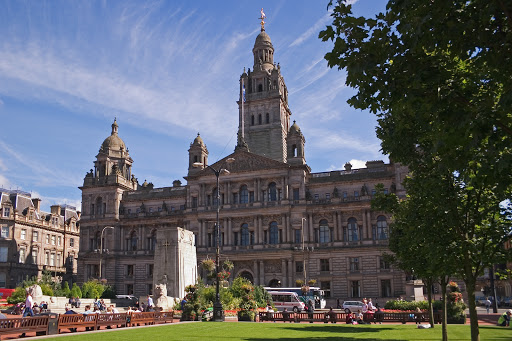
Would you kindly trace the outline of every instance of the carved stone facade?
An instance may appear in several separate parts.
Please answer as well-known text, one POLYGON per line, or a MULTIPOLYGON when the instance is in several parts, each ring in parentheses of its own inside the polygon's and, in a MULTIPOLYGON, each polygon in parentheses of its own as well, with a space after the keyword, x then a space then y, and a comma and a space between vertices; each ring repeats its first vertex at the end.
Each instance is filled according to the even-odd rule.
MULTIPOLYGON (((408 170, 397 164, 370 160, 363 169, 352 169, 348 163, 343 170, 313 174, 305 159, 305 139, 297 123, 290 124, 287 89, 279 66, 273 63, 274 50, 267 34, 262 29, 254 46, 254 69, 243 73, 240 78, 238 145, 233 153, 208 167, 208 149, 199 134, 190 145, 187 185, 175 180, 172 187, 155 188, 149 183, 139 184, 130 172, 132 161, 123 142, 113 138, 103 143, 93 170, 84 179, 80 259, 81 279, 85 280, 96 275, 99 262, 93 246, 104 226, 115 226, 106 231, 105 242, 110 252, 104 256, 104 275, 120 294, 146 295, 151 292, 155 263, 163 260, 154 254, 162 245, 158 230, 183 228, 194 233, 198 264, 205 257, 215 258, 216 240, 214 225, 216 220, 217 192, 216 176, 211 168, 219 171, 220 238, 221 259, 230 259, 234 264, 234 274, 250 278, 255 284, 293 286, 298 279, 313 279, 333 298, 371 297, 381 301, 405 294, 406 281, 404 273, 390 267, 381 256, 387 249, 389 215, 371 210, 370 203, 376 184, 383 184, 385 189, 404 197, 402 182, 408 170), (121 172, 111 172, 113 162, 121 172), (224 168, 230 173, 220 172, 224 168)), ((111 132, 117 136, 117 123, 111 132)))
POLYGON ((41 199, 33 198, 30 193, 17 190, 6 190, 0 188, 0 288, 14 288, 25 279, 35 277, 40 278, 44 270, 48 270, 56 281, 66 280, 71 283, 76 280, 77 268, 77 261, 79 246, 79 226, 80 212, 77 212, 76 208, 68 205, 51 205, 51 212, 45 212, 40 209, 41 199))

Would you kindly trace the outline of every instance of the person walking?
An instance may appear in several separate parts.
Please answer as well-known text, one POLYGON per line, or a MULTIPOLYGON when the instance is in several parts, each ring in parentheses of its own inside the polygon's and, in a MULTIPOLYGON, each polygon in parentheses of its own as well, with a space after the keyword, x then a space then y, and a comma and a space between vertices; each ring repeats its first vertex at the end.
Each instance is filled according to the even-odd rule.
POLYGON ((34 316, 34 313, 32 308, 33 306, 33 299, 30 293, 28 292, 27 291, 26 296, 25 309, 23 315, 23 317, 30 316, 34 316))
POLYGON ((490 307, 492 303, 489 299, 488 297, 484 303, 487 311, 487 314, 491 313, 490 312, 490 307))

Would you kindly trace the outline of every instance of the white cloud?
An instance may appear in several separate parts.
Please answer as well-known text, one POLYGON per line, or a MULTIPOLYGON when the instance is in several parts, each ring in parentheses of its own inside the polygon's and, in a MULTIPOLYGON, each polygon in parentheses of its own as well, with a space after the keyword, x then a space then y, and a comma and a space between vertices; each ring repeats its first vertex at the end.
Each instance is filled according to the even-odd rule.
MULTIPOLYGON (((355 169, 366 168, 366 162, 368 161, 353 159, 349 160, 351 161, 347 161, 352 165, 352 169, 355 169)), ((343 170, 345 166, 345 162, 344 164, 340 166, 336 165, 332 165, 326 170, 328 171, 343 170)))
POLYGON ((0 159, 0 171, 7 171, 7 169, 8 169, 3 160, 4 159, 0 159))
POLYGON ((0 174, 0 188, 9 189, 11 187, 11 183, 10 182, 4 175, 0 174))
POLYGON ((313 35, 315 35, 315 39, 318 33, 323 27, 325 25, 330 21, 332 20, 331 15, 332 11, 330 11, 326 14, 316 22, 307 30, 292 42, 288 47, 292 47, 300 45, 305 41, 311 37, 313 35))

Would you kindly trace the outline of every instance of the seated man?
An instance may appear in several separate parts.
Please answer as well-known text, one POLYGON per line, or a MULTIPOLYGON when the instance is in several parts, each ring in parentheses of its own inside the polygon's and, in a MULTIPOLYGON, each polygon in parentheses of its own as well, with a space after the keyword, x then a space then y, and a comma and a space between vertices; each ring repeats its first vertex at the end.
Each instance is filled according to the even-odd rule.
MULTIPOLYGON (((66 305, 65 309, 65 313, 63 314, 76 314, 76 312, 74 310, 70 309, 70 307, 66 305)), ((70 328, 68 329, 72 332, 76 332, 77 330, 77 328, 70 328)))
POLYGON ((500 315, 497 325, 500 326, 509 326, 512 314, 512 309, 507 310, 507 311, 500 315))
POLYGON ((330 307, 330 310, 324 314, 324 323, 328 323, 330 321, 332 323, 336 323, 336 313, 334 312, 332 307, 330 307))
POLYGON ((290 317, 290 312, 286 309, 288 308, 284 308, 283 312, 282 313, 283 318, 283 322, 289 321, 291 324, 292 320, 290 317))
POLYGON ((354 320, 354 318, 351 312, 347 314, 346 319, 346 323, 348 324, 352 324, 354 320))

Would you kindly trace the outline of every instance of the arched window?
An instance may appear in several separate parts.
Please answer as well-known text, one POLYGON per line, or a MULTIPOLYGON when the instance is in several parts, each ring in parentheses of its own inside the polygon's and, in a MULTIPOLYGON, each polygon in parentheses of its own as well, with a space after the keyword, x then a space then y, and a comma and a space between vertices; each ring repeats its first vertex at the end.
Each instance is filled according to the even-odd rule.
POLYGON ((212 192, 213 204, 213 206, 217 206, 218 197, 217 188, 214 188, 212 192))
POLYGON ((244 246, 250 245, 250 236, 248 226, 247 224, 243 224, 241 227, 241 245, 244 246))
POLYGON ((103 204, 101 196, 96 199, 96 215, 102 215, 103 213, 103 204))
POLYGON ((331 235, 329 226, 327 220, 324 219, 320 221, 319 228, 319 243, 327 243, 331 241, 331 235))
POLYGON ((262 123, 262 116, 260 113, 258 116, 258 124, 261 125, 262 123))
POLYGON ((277 191, 276 184, 273 182, 269 184, 268 191, 268 201, 277 201, 277 191))
POLYGON ((148 249, 152 251, 154 251, 156 248, 156 241, 157 243, 156 234, 156 230, 153 230, 151 233, 150 237, 148 239, 148 249))
POLYGON ((255 124, 255 120, 254 115, 251 115, 251 125, 253 126, 255 124))
POLYGON ((249 196, 248 189, 246 185, 242 185, 240 188, 240 202, 241 204, 245 204, 248 203, 249 196))
POLYGON ((292 146, 292 157, 297 157, 297 146, 298 145, 294 144, 292 146))
POLYGON ((357 221, 355 218, 352 218, 348 219, 348 240, 351 241, 357 241, 361 238, 359 237, 357 221))
POLYGON ((270 122, 270 117, 269 113, 266 113, 266 124, 269 124, 270 122))
POLYGON ((270 229, 269 227, 270 233, 269 232, 270 237, 269 240, 269 244, 278 244, 279 242, 279 229, 277 225, 277 222, 271 222, 270 225, 270 229))
POLYGON ((379 216, 377 219, 377 239, 383 240, 388 239, 388 230, 386 218, 383 216, 379 216))
POLYGON ((194 163, 198 162, 198 157, 196 154, 194 157, 194 163))
POLYGON ((128 250, 131 251, 135 251, 137 250, 137 246, 138 240, 137 235, 135 231, 132 231, 130 235, 129 244, 128 250))

